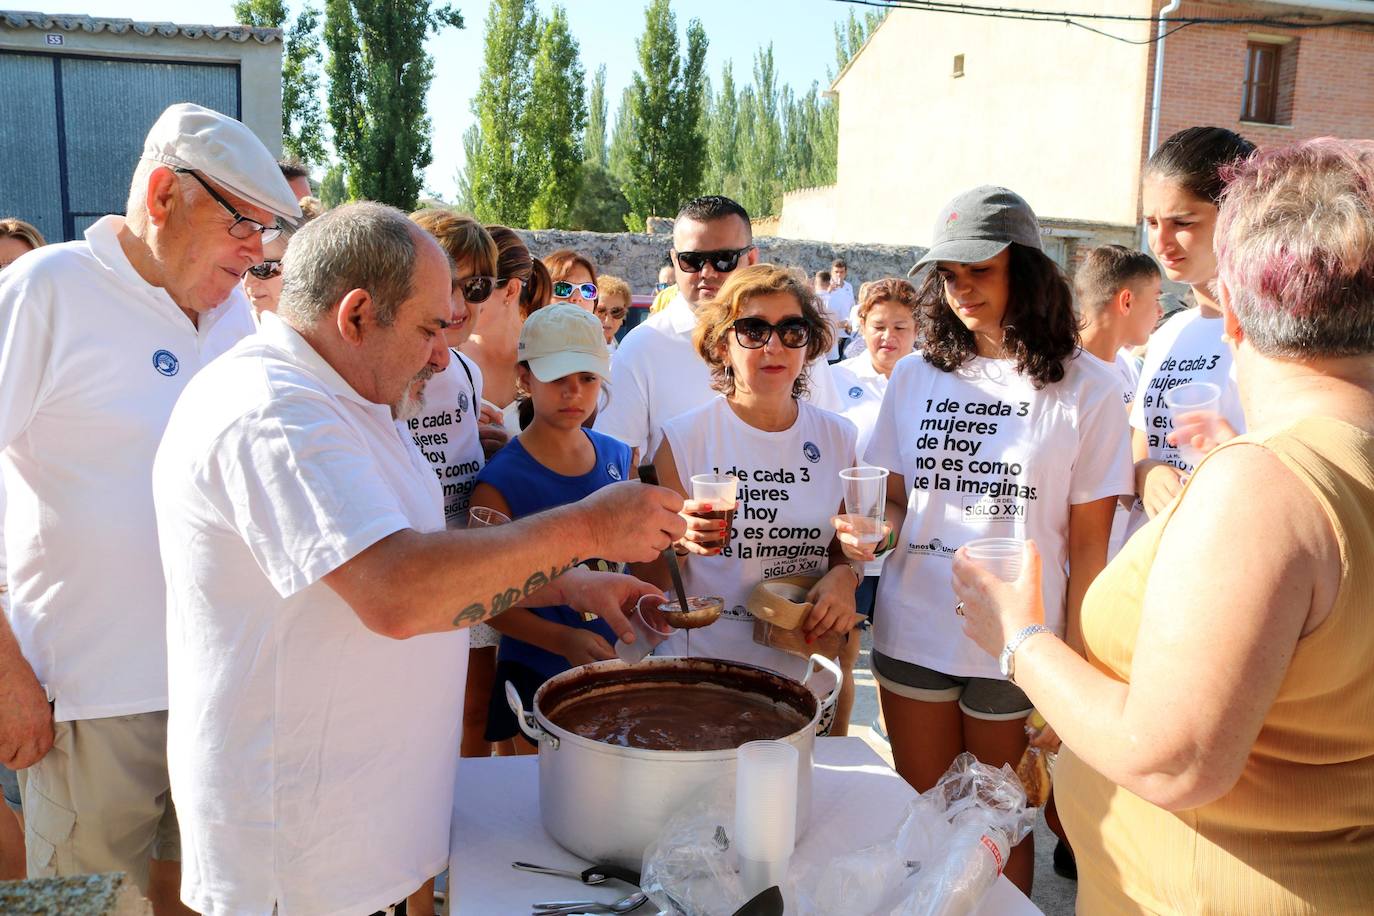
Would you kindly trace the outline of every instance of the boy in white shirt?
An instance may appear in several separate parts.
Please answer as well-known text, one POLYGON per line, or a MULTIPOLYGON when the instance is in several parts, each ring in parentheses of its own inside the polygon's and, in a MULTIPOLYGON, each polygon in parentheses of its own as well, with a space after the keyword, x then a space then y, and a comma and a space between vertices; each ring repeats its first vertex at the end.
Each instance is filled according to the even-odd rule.
POLYGON ((1128 349, 1145 345, 1152 331, 1162 316, 1160 301, 1162 281, 1159 267, 1149 254, 1117 245, 1105 245, 1090 250, 1075 275, 1075 305, 1082 323, 1080 332, 1082 351, 1107 365, 1116 367, 1123 380, 1123 402, 1128 409, 1133 400, 1139 377, 1139 365, 1128 349))

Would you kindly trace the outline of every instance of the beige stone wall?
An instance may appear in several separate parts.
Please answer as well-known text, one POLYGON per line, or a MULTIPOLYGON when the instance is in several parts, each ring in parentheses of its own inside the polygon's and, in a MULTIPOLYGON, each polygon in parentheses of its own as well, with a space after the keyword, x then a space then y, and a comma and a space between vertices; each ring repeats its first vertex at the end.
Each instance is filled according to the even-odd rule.
MULTIPOLYGON (((862 243, 929 244, 933 222, 942 204, 961 191, 983 183, 1002 184, 1024 195, 1041 217, 1125 225, 1135 223, 1143 108, 1147 105, 1147 45, 1130 45, 1061 24, 982 18, 895 8, 836 84, 840 109, 838 181, 825 208, 805 192, 785 197, 782 224, 785 235, 862 243), (951 76, 956 53, 964 55, 964 76, 951 76)), ((1083 0, 1075 9, 1149 15, 1150 0, 1083 0)), ((1124 37, 1148 38, 1145 23, 1109 23, 1101 26, 1124 37)), ((1062 0, 1026 0, 1018 6, 1062 9, 1062 0)))
POLYGON ((239 63, 242 120, 274 155, 280 155, 282 140, 281 117, 281 41, 263 43, 255 39, 240 42, 227 38, 145 35, 130 31, 123 33, 49 30, 63 37, 62 46, 47 46, 44 29, 0 29, 0 49, 36 51, 66 55, 93 55, 158 60, 164 59, 200 63, 239 63))

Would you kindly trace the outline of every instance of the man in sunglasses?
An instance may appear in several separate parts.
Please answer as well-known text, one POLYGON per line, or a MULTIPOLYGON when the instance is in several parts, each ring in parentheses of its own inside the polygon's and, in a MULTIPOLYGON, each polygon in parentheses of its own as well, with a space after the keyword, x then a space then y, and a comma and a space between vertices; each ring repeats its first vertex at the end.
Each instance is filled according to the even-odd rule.
POLYGON ((105 216, 84 231, 84 240, 46 247, 22 259, 0 276, 0 455, 11 488, 7 516, 11 608, 0 624, 0 762, 21 771, 31 877, 124 870, 152 900, 157 914, 177 911, 179 838, 166 767, 167 667, 164 584, 152 504, 152 460, 174 402, 201 367, 254 329, 239 279, 249 267, 263 261, 263 244, 301 212, 272 155, 246 126, 224 115, 187 103, 168 108, 153 125, 133 174, 126 216, 105 216))
MULTIPOLYGON (((661 441, 663 423, 714 398, 717 393, 711 388, 710 373, 692 343, 697 305, 715 295, 737 268, 758 263, 758 251, 753 244, 751 223, 747 211, 731 198, 716 195, 694 198, 683 205, 674 223, 672 248, 669 253, 678 293, 668 306, 645 320, 625 336, 612 365, 611 400, 598 417, 593 427, 636 448, 640 463, 652 460, 661 441)), ((812 371, 810 401, 828 409, 839 404, 823 362, 819 371, 812 371)))

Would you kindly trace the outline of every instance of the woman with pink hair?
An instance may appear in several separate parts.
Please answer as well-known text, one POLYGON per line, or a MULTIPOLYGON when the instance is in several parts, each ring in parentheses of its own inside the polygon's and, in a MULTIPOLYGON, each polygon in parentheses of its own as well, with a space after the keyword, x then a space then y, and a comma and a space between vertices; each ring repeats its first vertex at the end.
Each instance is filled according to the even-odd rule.
POLYGON ((1198 465, 1177 497, 1136 534, 1090 587, 1082 608, 1083 657, 1042 626, 1039 551, 1027 546, 1023 573, 1014 584, 997 581, 959 550, 952 568, 968 635, 996 656, 1064 741, 1056 776, 1060 813, 1077 857, 1081 913, 1300 914, 1374 912, 1374 643, 1369 596, 1374 588, 1374 265, 1374 142, 1320 139, 1259 153, 1229 168, 1216 229, 1219 304, 1235 367, 1248 432, 1215 448, 1198 465))

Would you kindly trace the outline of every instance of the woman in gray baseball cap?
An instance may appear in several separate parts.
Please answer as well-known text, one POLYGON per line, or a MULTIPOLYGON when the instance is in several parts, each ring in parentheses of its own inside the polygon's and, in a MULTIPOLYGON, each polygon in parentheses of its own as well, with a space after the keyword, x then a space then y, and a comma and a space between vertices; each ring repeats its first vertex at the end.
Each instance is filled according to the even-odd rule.
MULTIPOLYGON (((864 461, 889 470, 887 516, 891 529, 877 548, 861 546, 843 521, 835 522, 849 558, 865 561, 892 551, 878 586, 872 659, 898 771, 920 792, 931 788, 958 754, 967 750, 989 765, 1016 764, 1028 744, 1023 722, 1033 706, 1003 667, 966 636, 951 582, 951 561, 957 549, 990 539, 1019 563, 1024 539, 1047 544, 1042 583, 1048 628, 1076 642, 1076 615, 1087 585, 1104 565, 1115 501, 1132 490, 1130 443, 1114 370, 1079 356, 1079 343, 1070 287, 1056 264, 1042 252, 1038 220, 1025 200, 1005 188, 983 186, 960 195, 943 208, 935 224, 933 245, 916 267, 931 265, 917 291, 924 349, 895 365, 864 461)), ((1034 855, 1029 838, 1010 855, 1006 875, 1028 893, 1034 855)))

